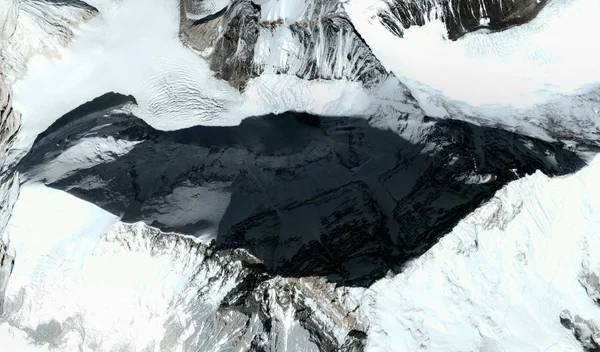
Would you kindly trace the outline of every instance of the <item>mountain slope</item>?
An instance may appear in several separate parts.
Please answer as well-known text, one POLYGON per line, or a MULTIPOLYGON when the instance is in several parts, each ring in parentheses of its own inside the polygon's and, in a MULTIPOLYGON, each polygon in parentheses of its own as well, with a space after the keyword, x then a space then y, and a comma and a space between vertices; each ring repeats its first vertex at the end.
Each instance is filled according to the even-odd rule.
POLYGON ((331 350, 344 344, 349 347, 354 343, 352 337, 346 337, 349 331, 363 327, 343 303, 332 304, 328 301, 341 298, 342 290, 314 278, 284 279, 267 275, 245 251, 238 250, 221 252, 196 242, 192 238, 172 233, 164 233, 140 223, 124 224, 112 215, 67 194, 38 185, 23 186, 11 223, 11 240, 19 256, 7 293, 4 330, 18 336, 20 331, 26 333, 31 345, 63 351, 79 350, 112 351, 116 350, 141 351, 153 350, 228 351, 243 349, 281 351, 304 351, 331 350), (51 206, 44 211, 39 204, 51 206))
MULTIPOLYGON (((598 122, 599 107, 597 102, 600 86, 599 53, 588 44, 594 40, 591 28, 600 14, 600 4, 595 0, 556 1, 539 1, 540 5, 547 3, 535 18, 526 23, 497 32, 484 29, 469 33, 455 41, 450 40, 444 17, 435 15, 436 7, 431 10, 435 13, 404 30, 402 36, 398 36, 389 24, 402 28, 410 13, 392 11, 387 0, 352 0, 344 3, 344 7, 355 28, 385 67, 393 72, 410 90, 426 113, 431 116, 458 118, 517 131, 542 138, 559 138, 597 144, 600 129, 598 122)), ((473 3, 475 8, 491 3, 495 6, 509 4, 504 1, 459 1, 452 4, 473 3)), ((406 4, 443 4, 443 1, 411 1, 406 4)), ((420 17, 428 11, 428 6, 417 6, 420 17)), ((510 7, 528 1, 512 1, 510 7)))
POLYGON ((600 351, 598 232, 598 159, 587 165, 599 148, 600 74, 592 29, 600 12, 597 0, 405 0, 8 0, 0 2, 0 346, 14 351, 476 351, 600 351))
POLYGON ((425 251, 459 220, 509 181, 540 169, 552 176, 578 171, 586 162, 562 143, 551 143, 496 129, 479 127, 461 121, 421 119, 399 114, 395 131, 371 126, 365 118, 327 117, 295 113, 248 118, 236 127, 195 127, 169 132, 156 130, 131 114, 133 98, 110 93, 84 105, 59 119, 37 138, 29 154, 22 159, 17 168, 25 180, 40 181, 89 201, 131 222, 142 220, 165 231, 174 231, 203 238, 205 243, 214 240, 221 249, 246 248, 268 267, 285 276, 325 276, 337 283, 368 285, 388 271, 398 271, 406 260, 425 251))
POLYGON ((600 189, 596 181, 600 170, 600 161, 597 157, 590 165, 574 175, 551 179, 539 172, 508 184, 487 203, 468 216, 424 255, 408 264, 400 275, 382 280, 363 293, 360 307, 370 323, 367 347, 368 351, 565 351, 598 350, 600 340, 597 274, 600 269, 599 253, 600 245, 600 189))

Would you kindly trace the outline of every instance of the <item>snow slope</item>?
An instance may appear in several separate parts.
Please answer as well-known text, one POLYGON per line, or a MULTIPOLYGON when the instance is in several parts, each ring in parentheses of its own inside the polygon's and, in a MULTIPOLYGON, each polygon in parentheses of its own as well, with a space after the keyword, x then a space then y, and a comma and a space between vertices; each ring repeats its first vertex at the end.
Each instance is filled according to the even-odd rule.
POLYGON ((81 23, 95 16, 97 12, 96 9, 80 1, 60 2, 33 0, 5 0, 0 3, 0 81, 10 84, 22 76, 26 68, 28 60, 37 55, 55 56, 59 55, 60 49, 72 39, 74 29, 81 23))
MULTIPOLYGON (((181 290, 173 279, 189 277, 169 265, 168 260, 170 256, 154 257, 140 253, 145 243, 136 241, 134 236, 128 240, 130 251, 123 251, 118 234, 123 231, 117 224, 108 237, 103 235, 118 221, 116 217, 92 205, 60 191, 53 190, 40 185, 28 185, 23 187, 9 228, 11 244, 18 254, 18 262, 11 276, 6 294, 8 322, 22 329, 30 326, 34 331, 27 334, 41 345, 58 344, 67 352, 79 345, 85 345, 87 350, 108 351, 127 346, 143 345, 157 336, 162 336, 165 310, 174 290, 181 290), (56 324, 68 334, 62 337, 59 330, 52 334, 51 324, 56 324), (78 323, 81 330, 73 329, 78 323), (44 326, 50 332, 43 332, 44 326)), ((5 334, 13 330, 4 326, 5 334)), ((177 263, 184 266, 186 262, 177 263)))
POLYGON ((178 39, 178 1, 148 1, 136 0, 123 2, 108 0, 98 0, 88 2, 98 8, 100 14, 80 27, 72 42, 62 51, 58 59, 36 57, 28 63, 28 75, 14 85, 15 105, 23 114, 23 130, 14 147, 27 150, 34 138, 59 117, 79 105, 109 91, 116 91, 136 96, 140 107, 138 113, 154 124, 165 129, 174 129, 202 123, 209 124, 234 124, 238 122, 227 118, 225 114, 228 108, 240 102, 239 94, 225 83, 212 78, 205 62, 181 44, 178 39))
MULTIPOLYGON (((560 316, 577 314, 592 325, 600 323, 600 308, 597 303, 599 288, 591 278, 600 273, 600 186, 597 181, 600 174, 600 158, 596 158, 591 165, 570 176, 550 179, 539 172, 510 184, 496 194, 493 199, 460 222, 455 229, 424 255, 407 265, 404 272, 394 277, 381 280, 362 293, 361 309, 370 323, 368 351, 582 351, 581 346, 569 329, 562 326, 560 316)), ((600 330, 595 330, 596 342, 600 336, 600 330)))
POLYGON ((318 351, 310 336, 319 336, 322 344, 343 342, 348 331, 361 328, 361 324, 343 304, 329 302, 340 298, 334 290, 335 286, 313 278, 303 279, 266 278, 242 266, 245 256, 243 251, 217 252, 185 236, 162 232, 141 223, 127 224, 94 206, 60 191, 50 189, 38 184, 25 184, 10 223, 9 237, 18 257, 6 291, 6 308, 0 324, 0 342, 15 351, 190 351, 233 351, 246 350, 250 344, 278 351, 318 351))
MULTIPOLYGON (((482 30, 468 34, 456 41, 448 41, 445 25, 439 20, 431 20, 421 27, 413 26, 405 30, 402 39, 386 29, 377 15, 387 9, 385 0, 349 0, 343 4, 355 27, 382 63, 409 87, 427 114, 439 117, 458 114, 511 126, 523 126, 530 116, 560 119, 565 112, 578 116, 582 111, 572 112, 581 106, 581 100, 576 97, 600 89, 600 52, 593 44, 595 23, 600 14, 600 3, 595 0, 552 0, 531 22, 499 32, 482 30), (553 114, 545 107, 546 103, 558 103, 562 108, 562 113, 553 114)), ((598 108, 594 101, 586 101, 585 117, 588 122, 587 130, 599 131, 598 108)), ((582 126, 569 127, 568 122, 560 128, 572 128, 574 134, 581 132, 586 138, 590 134, 582 126)), ((543 122, 535 121, 532 125, 548 129, 543 122)), ((539 135, 530 125, 529 134, 539 135)))
POLYGON ((321 114, 350 115, 362 114, 372 103, 361 86, 347 80, 331 81, 302 81, 292 75, 266 75, 248 83, 249 89, 242 95, 225 81, 215 78, 206 61, 179 41, 179 2, 175 0, 132 0, 123 2, 115 0, 94 0, 88 2, 99 10, 98 15, 77 29, 73 41, 54 58, 46 58, 38 55, 29 61, 27 76, 14 85, 15 107, 22 112, 22 130, 14 146, 13 161, 28 150, 35 137, 59 117, 81 104, 110 91, 133 95, 139 104, 134 113, 158 129, 171 130, 198 125, 237 125, 245 117, 289 110, 298 110, 321 114))

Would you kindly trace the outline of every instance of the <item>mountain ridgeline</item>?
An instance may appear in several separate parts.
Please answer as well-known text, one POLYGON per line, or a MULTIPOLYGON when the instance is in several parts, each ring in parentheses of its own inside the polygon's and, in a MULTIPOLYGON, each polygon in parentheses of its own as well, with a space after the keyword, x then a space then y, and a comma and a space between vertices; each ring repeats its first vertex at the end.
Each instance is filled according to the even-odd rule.
MULTIPOLYGON (((195 127, 174 131, 158 131, 121 107, 136 103, 132 97, 109 93, 60 118, 38 137, 33 147, 17 168, 28 180, 37 180, 91 202, 131 222, 141 220, 160 229, 198 236, 213 242, 218 250, 244 248, 261 261, 269 273, 292 277, 321 276, 337 284, 367 286, 390 271, 398 272, 406 261, 423 253, 467 214, 510 181, 539 170, 550 175, 562 175, 576 171, 585 165, 584 160, 560 142, 548 142, 498 129, 477 126, 463 121, 424 118, 419 125, 425 127, 419 142, 405 140, 397 131, 372 127, 367 118, 318 116, 293 112, 249 118, 236 127, 195 127), (93 157, 82 167, 80 155, 85 155, 85 141, 91 139, 130 146, 125 152, 93 157)), ((398 115, 399 120, 411 118, 398 115)))

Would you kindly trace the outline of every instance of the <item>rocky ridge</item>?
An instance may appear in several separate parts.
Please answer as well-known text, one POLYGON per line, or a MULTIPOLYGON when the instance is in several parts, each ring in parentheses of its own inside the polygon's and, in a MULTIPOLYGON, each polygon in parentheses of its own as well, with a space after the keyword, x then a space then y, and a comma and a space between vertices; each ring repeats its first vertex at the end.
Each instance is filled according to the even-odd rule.
POLYGON ((277 274, 290 277, 323 276, 338 284, 367 286, 390 271, 399 271, 405 261, 424 252, 466 215, 508 182, 540 169, 552 176, 570 173, 585 165, 584 160, 560 142, 543 141, 498 129, 475 126, 462 121, 398 116, 396 129, 372 127, 366 119, 325 117, 295 113, 249 118, 236 127, 196 127, 168 132, 155 130, 122 107, 134 103, 133 98, 111 93, 86 104, 61 118, 40 135, 29 153, 17 167, 27 180, 40 181, 89 201, 121 217, 126 222, 143 221, 163 230, 189 234, 215 243, 221 249, 245 248, 277 274), (90 154, 88 143, 91 139, 103 146, 90 154), (209 198, 211 207, 202 205, 209 198))

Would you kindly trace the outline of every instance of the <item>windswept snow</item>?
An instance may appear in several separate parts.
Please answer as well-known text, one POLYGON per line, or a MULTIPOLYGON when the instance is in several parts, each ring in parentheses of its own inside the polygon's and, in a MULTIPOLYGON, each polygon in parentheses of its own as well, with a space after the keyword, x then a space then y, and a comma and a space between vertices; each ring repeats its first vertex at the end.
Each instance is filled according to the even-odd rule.
POLYGON ((83 2, 63 2, 20 0, 3 0, 0 4, 0 80, 10 84, 23 75, 28 60, 36 55, 58 56, 61 47, 67 44, 73 36, 73 30, 78 24, 95 16, 97 12, 93 7, 87 5, 83 2))
POLYGON ((225 116, 228 108, 240 103, 240 95, 225 83, 212 77, 207 64, 178 41, 178 1, 139 0, 125 1, 99 0, 89 2, 99 9, 99 15, 81 26, 72 42, 57 59, 37 57, 29 63, 28 75, 15 85, 15 105, 23 114, 23 130, 17 142, 16 148, 28 149, 34 138, 59 117, 81 104, 105 93, 113 91, 134 95, 139 105, 136 114, 158 128, 167 129, 176 129, 198 124, 237 124, 238 120, 233 121, 225 116))
POLYGON ((595 0, 562 0, 550 1, 537 17, 530 22, 504 31, 493 33, 483 30, 468 34, 454 43, 446 38, 446 28, 440 20, 434 20, 421 27, 413 26, 405 31, 404 38, 400 38, 385 29, 375 16, 378 10, 383 9, 384 2, 379 0, 350 0, 345 7, 357 28, 382 62, 398 76, 424 84, 452 99, 463 101, 476 106, 487 104, 506 104, 523 107, 542 102, 556 94, 571 94, 578 93, 591 85, 600 86, 600 51, 590 43, 594 41, 592 28, 600 14, 600 3, 595 0))
POLYGON ((367 114, 374 108, 377 101, 375 97, 368 94, 359 82, 353 82, 346 80, 335 80, 331 81, 321 80, 308 81, 293 75, 271 74, 266 73, 254 79, 250 80, 243 94, 244 100, 256 103, 242 106, 237 110, 242 114, 257 116, 273 113, 282 113, 288 111, 297 111, 329 116, 350 116, 362 113, 367 114))
POLYGON ((361 310, 370 322, 368 351, 524 351, 582 351, 581 346, 570 330, 561 325, 560 317, 563 310, 600 325, 600 308, 594 301, 599 289, 592 284, 584 285, 588 277, 600 274, 600 186, 597 181, 600 176, 600 158, 596 158, 590 166, 571 176, 550 179, 539 172, 510 184, 496 194, 493 199, 467 217, 426 254, 410 263, 401 274, 380 281, 363 293, 361 310))

